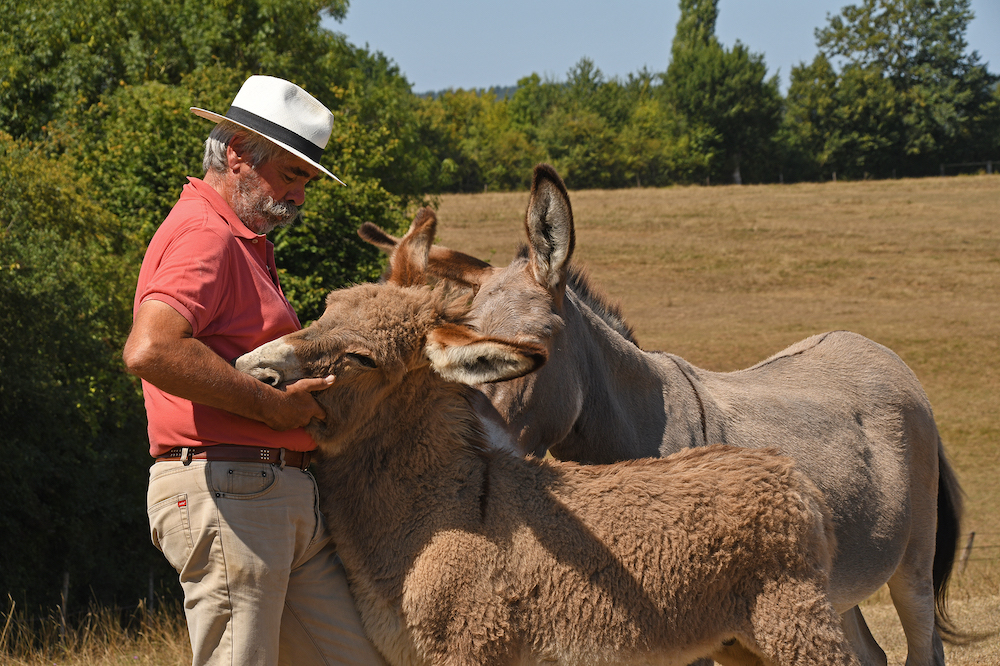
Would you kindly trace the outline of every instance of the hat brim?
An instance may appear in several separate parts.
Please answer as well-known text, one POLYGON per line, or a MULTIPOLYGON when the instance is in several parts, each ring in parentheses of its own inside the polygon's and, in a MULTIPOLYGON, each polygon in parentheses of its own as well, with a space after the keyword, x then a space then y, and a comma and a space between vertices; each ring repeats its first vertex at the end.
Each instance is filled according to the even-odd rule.
POLYGON ((216 123, 224 120, 256 134, 279 146, 317 168, 323 173, 329 176, 342 185, 347 186, 344 182, 331 172, 315 160, 305 155, 298 150, 284 143, 258 131, 244 124, 220 114, 196 107, 190 107, 191 111, 198 116, 216 123))

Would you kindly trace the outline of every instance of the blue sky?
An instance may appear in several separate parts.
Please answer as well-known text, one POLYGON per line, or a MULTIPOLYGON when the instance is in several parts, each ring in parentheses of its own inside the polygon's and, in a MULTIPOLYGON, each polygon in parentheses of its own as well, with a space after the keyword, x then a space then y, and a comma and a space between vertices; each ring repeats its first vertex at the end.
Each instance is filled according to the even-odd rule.
MULTIPOLYGON (((677 0, 623 0, 598 2, 591 0, 508 0, 485 2, 477 0, 351 0, 347 18, 341 24, 327 19, 324 26, 347 35, 350 42, 383 53, 394 61, 419 93, 450 88, 481 88, 516 85, 518 79, 533 73, 556 80, 565 80, 567 71, 583 57, 589 57, 607 78, 624 77, 645 67, 654 72, 664 71, 669 60, 670 45, 679 14, 677 0)), ((838 13, 848 0, 719 0, 718 38, 728 47, 738 39, 757 53, 763 53, 771 76, 778 72, 783 92, 787 88, 791 67, 816 56, 815 28, 827 25, 826 15, 838 13)), ((970 50, 976 50, 991 72, 1000 74, 1000 0, 970 0, 975 16, 966 35, 970 50)))

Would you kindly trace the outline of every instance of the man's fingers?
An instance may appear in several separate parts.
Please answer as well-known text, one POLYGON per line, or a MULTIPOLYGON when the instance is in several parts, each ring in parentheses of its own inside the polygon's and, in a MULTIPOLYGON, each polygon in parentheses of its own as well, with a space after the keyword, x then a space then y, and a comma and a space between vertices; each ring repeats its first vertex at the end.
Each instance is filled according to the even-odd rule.
POLYGON ((290 384, 286 387, 286 391, 295 392, 302 391, 315 392, 323 390, 330 387, 335 382, 335 375, 329 375, 321 378, 306 378, 298 380, 290 384))

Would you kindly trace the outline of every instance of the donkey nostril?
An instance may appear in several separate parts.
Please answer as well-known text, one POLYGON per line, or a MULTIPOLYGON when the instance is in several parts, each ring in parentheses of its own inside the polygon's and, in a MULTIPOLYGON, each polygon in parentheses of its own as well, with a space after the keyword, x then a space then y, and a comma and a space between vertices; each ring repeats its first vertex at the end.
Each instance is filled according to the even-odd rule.
POLYGON ((254 368, 249 373, 258 380, 273 387, 278 387, 281 381, 280 373, 270 368, 254 368))

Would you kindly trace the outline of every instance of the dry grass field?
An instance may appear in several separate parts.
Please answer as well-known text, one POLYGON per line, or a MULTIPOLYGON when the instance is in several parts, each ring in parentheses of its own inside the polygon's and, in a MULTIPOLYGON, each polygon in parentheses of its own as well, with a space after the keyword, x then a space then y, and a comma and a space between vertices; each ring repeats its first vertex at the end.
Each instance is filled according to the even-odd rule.
MULTIPOLYGON (((981 633, 1000 629, 1000 336, 1000 177, 983 175, 941 179, 703 188, 699 187, 570 192, 577 232, 575 263, 587 268, 595 284, 622 307, 643 348, 670 351, 703 368, 722 371, 744 368, 811 334, 836 329, 854 330, 895 350, 917 374, 930 397, 945 444, 967 494, 964 533, 977 533, 966 568, 953 576, 953 613, 961 628, 981 633)), ((439 209, 438 242, 504 266, 524 236, 525 192, 442 196, 439 209)), ((893 665, 905 662, 905 643, 885 589, 867 603, 864 611, 893 665)), ((1000 639, 995 636, 969 647, 946 647, 949 665, 1000 665, 1000 639)))
MULTIPOLYGON (((577 228, 576 264, 588 268, 596 286, 621 304, 643 347, 671 351, 704 368, 723 371, 747 367, 805 336, 832 329, 852 329, 894 349, 918 375, 931 399, 942 435, 967 493, 965 532, 977 534, 966 568, 953 576, 952 611, 961 629, 983 633, 1000 629, 1000 210, 1000 175, 935 179, 793 185, 571 192, 577 228)), ((24 655, 4 662, 20 666, 191 663, 183 622, 175 612, 142 617, 134 629, 125 630, 98 612, 93 623, 60 641, 57 621, 47 623, 46 649, 23 648, 39 637, 23 634, 16 619, 0 616, 0 654, 24 655)), ((522 239, 526 193, 448 195, 439 199, 439 242, 504 266, 522 239)), ((905 662, 905 643, 885 589, 865 604, 864 613, 893 665, 905 662)), ((950 666, 1000 665, 1000 638, 995 635, 973 646, 945 646, 950 666)))

